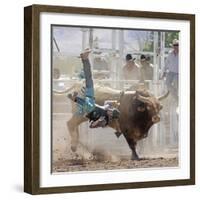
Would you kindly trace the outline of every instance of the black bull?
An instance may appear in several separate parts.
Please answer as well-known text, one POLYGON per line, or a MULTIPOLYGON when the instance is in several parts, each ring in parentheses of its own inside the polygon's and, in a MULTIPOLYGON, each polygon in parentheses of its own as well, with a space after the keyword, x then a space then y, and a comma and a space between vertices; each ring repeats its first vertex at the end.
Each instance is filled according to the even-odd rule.
MULTIPOLYGON (((132 152, 132 156, 131 159, 135 160, 139 159, 139 158, 136 152, 136 147, 137 141, 148 136, 148 132, 152 125, 160 121, 159 111, 163 108, 159 101, 167 97, 169 92, 164 95, 160 97, 156 97, 149 92, 145 90, 141 90, 121 92, 122 91, 112 89, 107 87, 95 87, 95 95, 96 103, 102 106, 105 100, 118 100, 119 104, 120 116, 119 121, 121 132, 124 136, 132 152)), ((77 114, 73 114, 71 118, 67 122, 68 129, 71 137, 71 149, 75 152, 79 143, 79 132, 78 128, 81 123, 87 121, 88 119, 82 116, 77 116, 77 114)), ((115 125, 116 124, 112 123, 108 125, 114 129, 116 129, 115 125)), ((77 91, 77 87, 73 88, 77 91)), ((75 106, 72 107, 75 108, 75 106)))

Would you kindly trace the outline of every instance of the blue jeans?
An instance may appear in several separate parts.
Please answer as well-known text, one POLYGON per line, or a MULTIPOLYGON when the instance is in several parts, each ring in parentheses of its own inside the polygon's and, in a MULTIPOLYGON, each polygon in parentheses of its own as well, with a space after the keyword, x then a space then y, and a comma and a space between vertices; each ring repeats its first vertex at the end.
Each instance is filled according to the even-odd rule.
POLYGON ((166 78, 166 83, 169 91, 175 99, 178 99, 178 73, 172 72, 168 72, 166 78))
POLYGON ((94 90, 94 86, 92 76, 91 70, 91 66, 89 60, 90 59, 83 60, 82 58, 83 67, 85 78, 86 83, 85 94, 85 98, 77 97, 76 96, 76 101, 79 106, 79 114, 87 114, 93 111, 95 107, 94 90))

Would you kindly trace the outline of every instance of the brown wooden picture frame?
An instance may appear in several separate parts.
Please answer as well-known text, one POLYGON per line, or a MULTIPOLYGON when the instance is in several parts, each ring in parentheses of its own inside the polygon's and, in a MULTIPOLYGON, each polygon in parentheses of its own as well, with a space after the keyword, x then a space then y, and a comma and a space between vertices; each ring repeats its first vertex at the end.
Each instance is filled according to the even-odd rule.
POLYGON ((33 5, 31 6, 25 7, 24 12, 24 96, 24 171, 24 191, 31 194, 41 194, 54 193, 75 192, 92 191, 105 190, 138 188, 157 187, 165 186, 188 185, 195 184, 195 16, 191 14, 163 13, 159 12, 135 11, 88 8, 39 5, 33 5), (184 20, 189 21, 190 25, 190 178, 181 180, 168 180, 144 182, 120 183, 93 185, 87 185, 59 187, 52 187, 44 188, 40 187, 40 111, 40 78, 39 80, 40 72, 40 54, 39 50, 40 40, 40 12, 57 13, 63 13, 95 15, 99 15, 131 17, 163 19, 176 20, 184 20))

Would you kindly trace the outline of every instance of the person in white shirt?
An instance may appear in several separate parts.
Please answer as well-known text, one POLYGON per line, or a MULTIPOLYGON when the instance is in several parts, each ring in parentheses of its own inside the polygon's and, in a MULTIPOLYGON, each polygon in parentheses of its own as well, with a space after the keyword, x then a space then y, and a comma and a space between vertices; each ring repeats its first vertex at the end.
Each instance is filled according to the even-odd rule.
POLYGON ((174 98, 177 99, 178 97, 178 85, 179 67, 179 41, 176 39, 174 39, 172 44, 173 46, 173 50, 169 52, 167 59, 166 57, 165 67, 164 76, 166 76, 166 82, 168 89, 174 98))

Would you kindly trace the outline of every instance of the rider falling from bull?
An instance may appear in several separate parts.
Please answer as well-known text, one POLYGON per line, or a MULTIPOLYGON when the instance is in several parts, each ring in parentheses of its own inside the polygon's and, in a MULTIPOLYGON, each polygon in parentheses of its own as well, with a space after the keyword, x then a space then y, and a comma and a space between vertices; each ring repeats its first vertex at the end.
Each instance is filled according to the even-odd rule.
POLYGON ((87 49, 82 53, 81 52, 80 56, 82 60, 86 86, 84 89, 84 97, 81 97, 76 91, 72 94, 68 94, 68 96, 72 101, 76 102, 79 107, 79 114, 81 114, 87 117, 90 121, 90 128, 105 127, 111 123, 114 123, 118 134, 119 133, 121 132, 119 124, 119 118, 120 114, 119 110, 113 105, 116 105, 116 101, 105 101, 103 106, 101 106, 95 103, 94 91, 94 87, 91 70, 91 66, 88 57, 91 50, 87 49))

